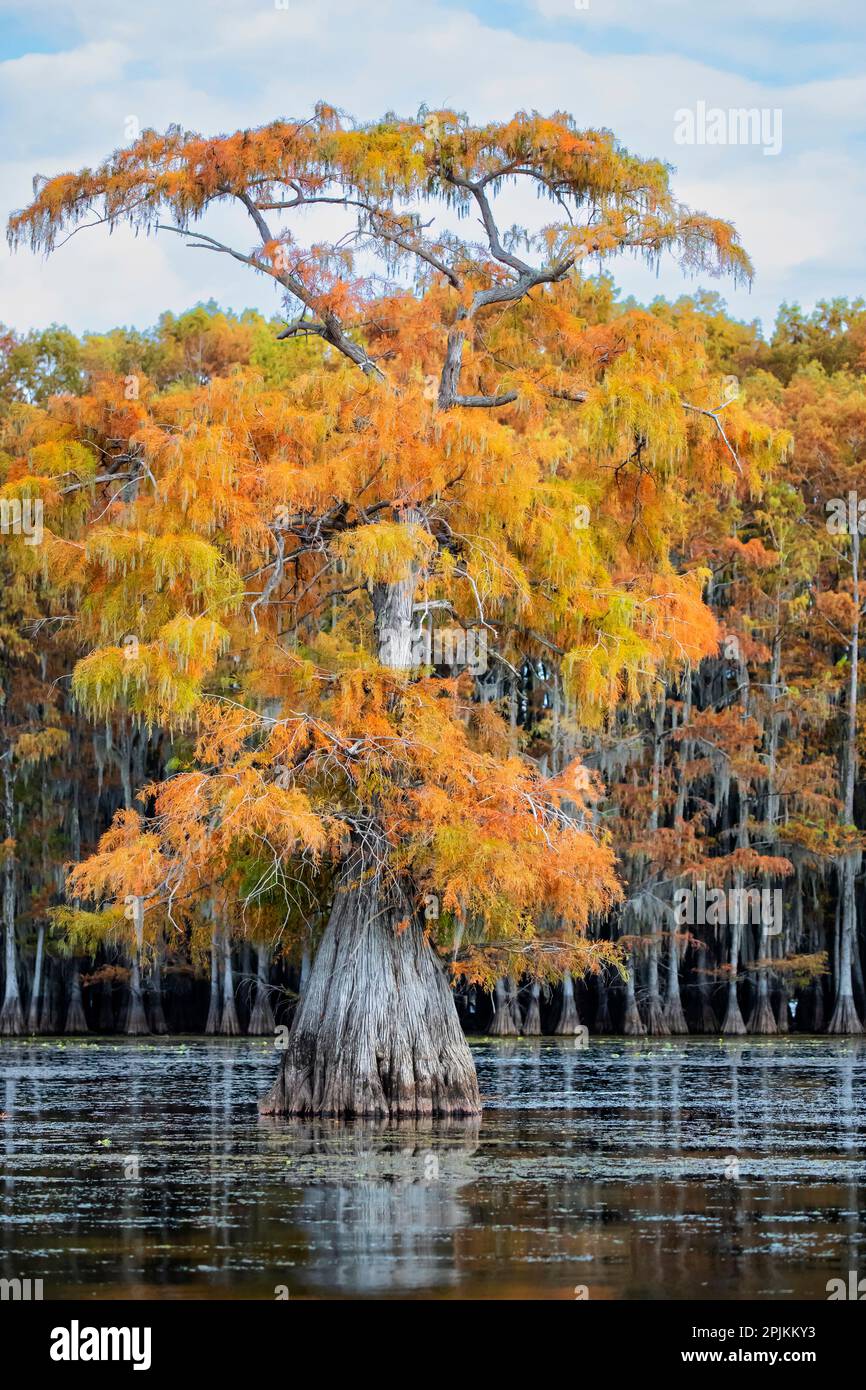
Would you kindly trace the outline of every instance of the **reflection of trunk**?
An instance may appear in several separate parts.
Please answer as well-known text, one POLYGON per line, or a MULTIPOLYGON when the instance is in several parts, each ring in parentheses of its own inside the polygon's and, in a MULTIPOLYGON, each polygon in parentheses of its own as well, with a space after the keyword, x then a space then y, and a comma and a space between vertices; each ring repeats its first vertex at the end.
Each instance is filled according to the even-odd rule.
POLYGON ((219 1025, 220 1013, 219 964, 216 923, 212 923, 211 934, 210 967, 210 997, 209 1010, 205 1030, 206 1035, 213 1035, 217 1033, 219 1025))
MULTIPOLYGON (((832 1034, 860 1034, 863 1030, 856 1008, 853 995, 853 957, 857 947, 856 876, 861 857, 858 850, 843 856, 839 868, 841 923, 839 951, 836 957, 836 992, 833 1012, 826 1031, 832 1034)), ((852 566, 852 596, 854 607, 851 644, 845 741, 843 749, 844 774, 842 820, 848 826, 854 825, 854 799, 857 759, 857 715, 859 671, 860 590, 859 577, 860 535, 856 526, 851 536, 852 566)))
POLYGON ((573 980, 570 972, 565 972, 562 982, 562 1002, 559 1016, 554 1029, 554 1034, 559 1035, 574 1036, 581 1026, 575 1000, 573 980))
POLYGON ((64 1030, 65 1034, 81 1034, 89 1031, 84 1012, 82 994, 80 973, 77 962, 73 959, 70 970, 70 993, 64 1030))
POLYGON ((231 933, 227 924, 223 932, 223 1006, 219 1030, 222 1035, 229 1036, 238 1036, 241 1032, 238 1018, 234 993, 232 958, 231 933))
POLYGON ((646 1027, 641 1018, 636 1001, 634 980, 635 962, 634 955, 630 950, 626 957, 626 970, 627 974, 626 985, 625 1008, 622 1033, 627 1036, 642 1036, 646 1034, 646 1027))
POLYGON ((480 1098, 471 1053, 462 1032, 451 990, 408 897, 381 872, 383 846, 375 846, 369 854, 355 846, 345 863, 330 917, 311 970, 308 987, 297 1009, 279 1077, 262 1106, 263 1113, 398 1116, 480 1113, 480 1098))
POLYGON ((496 981, 494 997, 494 1013, 487 1031, 490 1036, 515 1036, 519 1035, 520 1030, 515 1021, 512 1008, 508 982, 502 978, 496 981))
POLYGON ((27 1023, 27 1028, 30 1033, 36 1033, 39 1029, 39 1015, 42 990, 45 927, 41 922, 37 929, 37 940, 32 989, 29 1005, 27 1023))
POLYGON ((0 1036, 16 1036, 24 1033, 24 1020, 19 987, 15 933, 16 894, 14 844, 14 816, 13 783, 11 764, 11 751, 7 750, 2 759, 3 764, 5 837, 9 847, 5 859, 3 875, 3 921, 5 936, 5 987, 3 1004, 0 1010, 0 1036))
POLYGON ((254 1004, 251 1014, 248 1029, 250 1035, 259 1036, 274 1033, 275 1023, 269 997, 268 965, 269 953, 266 947, 258 945, 257 950, 256 992, 254 1004))

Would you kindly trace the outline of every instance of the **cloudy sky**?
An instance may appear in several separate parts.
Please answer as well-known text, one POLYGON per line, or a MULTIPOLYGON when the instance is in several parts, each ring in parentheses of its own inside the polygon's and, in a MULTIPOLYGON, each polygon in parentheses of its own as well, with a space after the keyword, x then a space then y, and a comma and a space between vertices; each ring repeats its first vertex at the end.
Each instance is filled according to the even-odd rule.
MULTIPOLYGON (((751 291, 708 280, 739 316, 771 326, 781 300, 812 306, 819 297, 866 294, 866 80, 866 11, 861 0, 382 0, 64 0, 0 0, 0 201, 4 217, 28 201, 34 174, 48 175, 97 162, 126 142, 133 125, 162 129, 171 122, 208 134, 305 114, 322 98, 363 120, 391 110, 412 116, 421 104, 459 108, 477 120, 506 117, 518 109, 571 110, 582 125, 609 127, 629 149, 673 164, 675 193, 688 205, 734 221, 758 271, 751 291), (751 143, 696 143, 713 111, 764 110, 765 138, 751 143), (695 143, 681 143, 689 125, 681 113, 692 112, 695 143)), ((27 252, 0 251, 0 321, 21 330, 60 321, 77 330, 151 324, 164 307, 178 311, 211 296, 227 307, 279 310, 273 288, 222 258, 188 250, 178 237, 139 238, 98 228, 82 231, 46 261, 27 252)), ((619 285, 643 299, 695 289, 672 263, 656 273, 624 260, 614 267, 619 285)))

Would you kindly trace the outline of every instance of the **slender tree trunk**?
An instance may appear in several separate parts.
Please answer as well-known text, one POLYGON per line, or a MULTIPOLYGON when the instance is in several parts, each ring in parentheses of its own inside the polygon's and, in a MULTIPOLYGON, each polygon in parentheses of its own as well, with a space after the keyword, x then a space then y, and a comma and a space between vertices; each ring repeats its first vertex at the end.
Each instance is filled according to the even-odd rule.
POLYGON ((781 984, 776 1015, 777 1031, 780 1034, 788 1034, 790 1025, 789 1022, 789 1010, 788 1006, 790 997, 787 985, 783 979, 781 984))
MULTIPOLYGON (((853 957, 857 948, 856 875, 861 859, 860 851, 853 851, 842 858, 839 871, 841 911, 840 949, 836 958, 837 971, 834 1009, 826 1030, 832 1034, 861 1034, 863 1029, 854 1001, 853 984, 853 957)), ((854 825, 854 798, 857 762, 857 713, 859 689, 860 590, 859 575, 860 535, 856 526, 851 537, 854 616, 851 643, 845 745, 842 820, 848 826, 854 825)))
MULTIPOLYGON (((747 1031, 740 1009, 737 990, 741 928, 737 920, 730 925, 729 964, 729 972, 726 1010, 721 1030, 724 1035, 745 1035, 747 1031)), ((736 880, 739 888, 742 883, 742 875, 736 880)))
POLYGON ((646 1036, 647 1029, 642 1019, 637 1005, 635 991, 635 961, 633 952, 628 952, 626 960, 627 979, 625 989, 625 1008, 622 1033, 627 1036, 646 1036))
POLYGON ((559 1016, 553 1031, 555 1035, 574 1036, 581 1026, 575 999, 574 985, 571 973, 567 971, 563 976, 561 988, 562 997, 559 1016))
POLYGON ((522 1033, 522 1017, 519 994, 519 984, 515 985, 514 981, 508 976, 506 983, 513 1021, 518 1034, 522 1033))
POLYGON ((70 984, 69 997, 64 1030, 65 1034, 83 1034, 89 1032, 83 1005, 80 971, 77 960, 73 959, 70 964, 69 978, 70 984))
POLYGON ((664 1021, 669 1033, 677 1035, 688 1034, 689 1031, 681 1001, 679 978, 679 944, 675 928, 669 933, 667 958, 668 972, 664 1011, 664 1021))
MULTIPOLYGON (((767 747, 768 780, 767 785, 767 823, 771 849, 775 851, 779 806, 779 797, 776 782, 778 744, 778 722, 776 710, 781 674, 781 656, 782 652, 780 602, 776 600, 776 622, 773 639, 770 684, 770 708, 767 747)), ((774 1035, 778 1030, 770 999, 769 964, 759 964, 757 969, 756 996, 747 1026, 749 1032, 762 1035, 774 1035)), ((768 935, 768 924, 764 921, 762 912, 758 949, 759 962, 770 961, 770 939, 768 935)), ((772 881, 765 877, 763 887, 772 891, 772 881)))
POLYGON ((251 1013, 248 1030, 250 1035, 259 1036, 274 1034, 275 1022, 268 991, 269 982, 268 978, 269 952, 266 947, 261 945, 256 948, 257 963, 256 976, 256 992, 254 1006, 251 1013))
POLYGON ((24 1019, 19 984, 15 928, 16 904, 16 865, 14 849, 15 835, 13 784, 11 761, 11 750, 7 749, 2 758, 3 773, 5 836, 9 848, 6 854, 3 871, 3 918, 5 941, 4 961, 5 969, 5 983, 3 1004, 0 1010, 0 1036, 18 1036, 24 1033, 24 1019))
POLYGON ((523 1033, 527 1036, 537 1036, 542 1034, 540 1011, 540 999, 541 987, 538 981, 533 981, 531 986, 530 999, 523 1025, 523 1033))
POLYGON ((297 1009, 277 1082, 262 1104, 263 1113, 356 1116, 478 1115, 481 1107, 473 1060, 460 1026, 452 992, 407 893, 382 873, 384 848, 354 845, 343 867, 331 914, 311 970, 308 987, 297 1009))
MULTIPOLYGON (((729 975, 726 1013, 722 1025, 722 1033, 726 1035, 743 1035, 747 1032, 738 1001, 738 975, 742 934, 739 920, 730 924, 729 975)), ((749 849, 747 782, 743 779, 738 782, 738 819, 737 846, 741 849, 749 849)), ((750 692, 748 666, 741 658, 740 665, 740 675, 742 718, 746 719, 749 715, 750 692)), ((743 900, 744 877, 741 872, 735 875, 736 904, 741 904, 743 900)))
MULTIPOLYGON (((757 971, 756 996, 747 1026, 747 1032, 762 1035, 775 1035, 778 1030, 770 999, 768 968, 760 965, 757 971)), ((765 924, 761 925, 759 953, 761 961, 766 958, 769 948, 769 941, 765 924)))
POLYGON ((666 1022, 664 1010, 662 1006, 659 985, 657 932, 651 930, 647 961, 647 994, 645 1008, 647 1034, 651 1036, 668 1036, 670 1031, 666 1022))
POLYGON ((487 1031, 490 1036, 518 1036, 520 1031, 515 1022, 511 1001, 508 981, 503 978, 496 981, 494 996, 494 1013, 487 1031))
POLYGON ((606 977, 603 970, 596 977, 597 1006, 594 1024, 594 1031, 598 1034, 608 1034, 613 1031, 611 1022, 610 1007, 610 993, 606 977))
MULTIPOLYGON (((667 1036, 670 1030, 667 1024, 660 996, 658 961, 658 934, 652 921, 649 926, 649 940, 647 962, 646 1030, 650 1036, 667 1036)), ((654 834, 659 829, 660 787, 664 756, 663 734, 666 703, 664 687, 656 705, 653 739, 653 757, 649 833, 654 834)))
POLYGON ((139 952, 137 942, 131 954, 129 985, 129 996, 126 1015, 125 1032, 127 1036, 144 1036, 150 1034, 143 998, 139 952))
POLYGON ((27 1032, 36 1034, 39 1030, 39 1018, 42 990, 45 928, 44 923, 40 922, 37 929, 37 939, 33 979, 27 1019, 27 1032))
POLYGON ((219 1032, 225 1036, 239 1036, 241 1031, 237 1013, 234 989, 231 934, 227 924, 223 930, 223 1006, 219 1032))
POLYGON ((108 978, 103 978, 100 986, 99 1005, 97 1023, 97 1028, 100 1033, 111 1033, 114 1029, 114 1017, 112 983, 108 978))
POLYGON ((42 1006, 40 1015, 39 1032, 47 1035, 56 1034, 58 1030, 58 1017, 56 981, 53 969, 49 968, 46 961, 42 1006))
POLYGON ((216 923, 212 921, 211 934, 210 965, 210 995, 209 1010, 205 1030, 206 1035, 214 1035, 219 1031, 220 1011, 220 981, 219 960, 216 923))

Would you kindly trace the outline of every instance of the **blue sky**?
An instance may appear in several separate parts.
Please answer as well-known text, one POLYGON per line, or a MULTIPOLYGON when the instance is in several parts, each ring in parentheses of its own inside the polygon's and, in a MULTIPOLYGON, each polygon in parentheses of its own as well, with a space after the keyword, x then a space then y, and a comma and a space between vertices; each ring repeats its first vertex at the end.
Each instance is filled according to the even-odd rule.
MULTIPOLYGON (((478 119, 505 117, 517 109, 570 109, 581 124, 610 127, 627 147, 675 165, 674 189, 686 204, 734 220, 757 268, 751 292, 719 282, 685 280, 673 263, 656 273, 626 260, 611 267, 622 290, 642 298, 694 290, 699 283, 720 290, 734 313, 772 325, 779 302, 866 293, 866 150, 866 14, 861 0, 592 0, 585 8, 565 0, 289 0, 155 0, 39 0, 0 0, 0 200, 4 217, 29 199, 32 177, 92 164, 125 142, 129 119, 160 129, 171 122, 213 133, 306 113, 322 97, 363 119, 391 109, 413 114, 421 104, 456 106, 478 119), (757 143, 683 144, 676 139, 678 112, 697 112, 704 109, 779 111, 780 149, 772 155, 757 143)), ((153 322, 163 308, 178 310, 212 296, 228 307, 280 308, 271 288, 221 259, 187 251, 178 237, 139 238, 97 229, 79 233, 46 262, 26 252, 0 252, 0 320, 19 329, 62 321, 77 330, 153 322)))

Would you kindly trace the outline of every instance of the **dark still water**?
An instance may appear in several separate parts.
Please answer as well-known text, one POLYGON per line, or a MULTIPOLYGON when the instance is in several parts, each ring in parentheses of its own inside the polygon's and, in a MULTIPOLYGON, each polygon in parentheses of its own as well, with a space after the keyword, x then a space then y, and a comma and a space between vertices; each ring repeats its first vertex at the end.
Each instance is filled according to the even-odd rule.
POLYGON ((355 1296, 637 1299, 642 1298, 826 1298, 826 1280, 866 1269, 863 1211, 866 1200, 866 1044, 821 1038, 640 1041, 593 1039, 587 1051, 559 1039, 480 1042, 474 1047, 486 1109, 481 1125, 423 1126, 262 1121, 254 1106, 278 1064, 273 1042, 257 1040, 37 1040, 0 1043, 0 1275, 44 1280, 44 1298, 355 1296))

